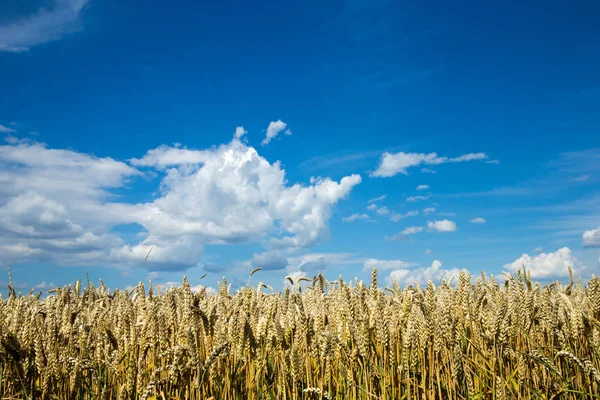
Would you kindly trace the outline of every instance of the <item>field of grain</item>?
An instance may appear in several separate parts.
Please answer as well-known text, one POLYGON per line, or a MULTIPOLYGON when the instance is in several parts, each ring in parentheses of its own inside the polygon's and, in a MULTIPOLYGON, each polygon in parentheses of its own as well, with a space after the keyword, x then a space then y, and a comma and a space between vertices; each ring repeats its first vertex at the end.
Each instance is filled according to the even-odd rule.
POLYGON ((265 285, 247 286, 232 294, 224 278, 217 293, 192 292, 186 279, 180 287, 163 290, 140 283, 134 290, 109 292, 102 282, 98 288, 89 282, 56 289, 43 299, 40 294, 16 295, 11 286, 9 296, 0 300, 0 399, 413 399, 551 399, 600 398, 600 278, 592 278, 588 283, 575 282, 542 286, 521 273, 500 284, 483 275, 475 280, 464 272, 456 282, 429 283, 426 287, 378 287, 376 269, 369 287, 360 282, 328 281, 322 276, 294 281, 281 293, 274 293, 265 285))

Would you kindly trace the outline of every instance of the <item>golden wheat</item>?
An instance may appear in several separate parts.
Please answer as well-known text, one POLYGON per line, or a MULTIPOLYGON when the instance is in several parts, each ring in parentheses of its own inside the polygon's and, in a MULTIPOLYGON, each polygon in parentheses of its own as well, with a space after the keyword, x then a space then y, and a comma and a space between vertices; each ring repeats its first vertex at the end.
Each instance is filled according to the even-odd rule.
POLYGON ((225 277, 214 294, 208 294, 205 288, 194 294, 186 278, 180 287, 165 289, 151 285, 147 291, 143 283, 130 290, 110 292, 101 281, 99 286, 76 284, 52 290, 45 299, 39 294, 18 295, 10 285, 8 298, 0 298, 0 398, 65 399, 406 399, 599 398, 600 386, 600 279, 594 277, 584 285, 573 280, 564 288, 558 281, 546 287, 532 281, 528 272, 508 277, 503 285, 483 274, 475 281, 464 271, 453 287, 449 282, 401 288, 398 284, 382 289, 377 286, 377 270, 373 270, 370 288, 360 282, 328 281, 320 274, 312 279, 285 277, 291 285, 278 294, 265 284, 245 287, 233 294, 225 277))

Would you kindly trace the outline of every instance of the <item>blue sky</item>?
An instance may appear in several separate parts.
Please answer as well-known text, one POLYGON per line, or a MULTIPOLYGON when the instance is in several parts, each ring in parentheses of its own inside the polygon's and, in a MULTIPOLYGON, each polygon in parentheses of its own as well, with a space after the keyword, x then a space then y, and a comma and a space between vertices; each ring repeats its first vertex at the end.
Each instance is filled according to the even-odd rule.
POLYGON ((166 285, 187 275, 194 286, 206 271, 209 286, 225 276, 236 285, 245 284, 249 272, 258 265, 265 269, 252 278, 281 289, 285 275, 297 277, 323 271, 327 278, 366 279, 375 265, 385 281, 422 282, 455 276, 463 267, 476 276, 481 270, 498 276, 525 264, 539 280, 566 279, 569 264, 582 276, 598 275, 600 238, 600 55, 600 4, 590 1, 505 2, 500 6, 474 2, 308 1, 287 4, 230 2, 124 2, 84 0, 8 1, 0 3, 0 184, 0 283, 4 291, 8 266, 19 290, 67 284, 88 274, 95 281, 102 278, 110 288, 122 288, 147 280, 166 285))

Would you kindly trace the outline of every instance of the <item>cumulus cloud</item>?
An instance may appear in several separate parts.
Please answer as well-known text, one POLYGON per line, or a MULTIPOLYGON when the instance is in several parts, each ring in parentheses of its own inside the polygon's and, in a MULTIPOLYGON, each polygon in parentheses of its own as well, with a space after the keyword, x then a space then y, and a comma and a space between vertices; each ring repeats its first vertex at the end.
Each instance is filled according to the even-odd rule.
POLYGON ((89 2, 89 0, 52 0, 49 7, 41 7, 35 13, 18 18, 7 20, 0 24, 0 51, 15 52, 21 52, 29 50, 31 47, 51 41, 57 40, 67 34, 78 31, 82 29, 81 18, 82 12, 89 2))
POLYGON ((571 254, 571 250, 567 247, 563 247, 552 253, 542 253, 533 257, 527 254, 524 254, 513 262, 505 265, 504 268, 511 272, 515 273, 525 267, 526 270, 530 270, 532 278, 542 279, 553 278, 559 278, 569 276, 568 267, 571 266, 574 272, 576 271, 580 272, 584 268, 578 260, 571 254))
POLYGON ((415 189, 418 190, 426 190, 430 188, 430 186, 428 185, 422 185, 424 184, 420 185, 415 189))
POLYGON ((472 223, 477 224, 482 224, 486 223, 486 220, 484 218, 480 217, 478 217, 468 220, 472 223))
POLYGON ((291 131, 287 129, 287 124, 281 120, 277 120, 279 121, 274 121, 270 122, 269 126, 268 126, 265 139, 262 142, 262 146, 267 144, 280 133, 283 132, 287 135, 291 135, 291 131))
POLYGON ((434 260, 431 266, 426 268, 408 269, 405 268, 393 270, 386 279, 389 284, 396 282, 400 284, 407 284, 418 283, 425 286, 429 280, 437 284, 443 280, 449 281, 451 278, 457 279, 460 274, 461 270, 456 268, 448 269, 442 269, 442 263, 438 260, 434 260))
POLYGON ((130 179, 141 175, 139 171, 122 162, 66 150, 48 149, 43 143, 19 142, 13 145, 0 146, 0 238, 4 245, 0 250, 0 259, 15 263, 42 259, 46 261, 72 265, 107 258, 107 246, 120 246, 123 240, 110 233, 110 229, 127 218, 126 214, 133 206, 125 204, 115 204, 107 202, 113 197, 110 190, 124 187, 130 179))
POLYGON ((371 221, 371 218, 366 214, 360 214, 356 213, 347 217, 343 217, 342 220, 345 222, 353 222, 358 220, 365 221, 371 221))
MULTIPOLYGON (((379 177, 391 177, 400 173, 408 176, 408 169, 422 164, 435 165, 446 163, 457 163, 478 160, 484 160, 488 158, 487 154, 483 153, 471 153, 452 158, 444 157, 440 157, 435 153, 404 153, 406 152, 392 153, 386 152, 382 154, 378 168, 370 176, 379 177)), ((432 171, 423 171, 427 173, 432 171)))
POLYGON ((344 176, 339 182, 326 178, 312 178, 310 185, 288 184, 279 162, 269 163, 252 148, 239 141, 240 130, 230 143, 206 150, 191 150, 177 146, 163 146, 150 150, 142 158, 130 160, 131 165, 105 157, 98 157, 67 150, 51 149, 40 143, 24 142, 0 147, 0 259, 22 262, 40 259, 62 265, 143 265, 150 269, 173 269, 197 266, 202 257, 204 243, 231 244, 261 240, 270 236, 270 250, 310 247, 329 234, 328 224, 335 205, 349 194, 353 187, 362 181, 359 175, 344 176), (155 169, 164 174, 160 182, 160 195, 153 201, 135 204, 121 203, 112 193, 112 189, 125 189, 131 181, 145 175, 133 166, 155 169), (144 234, 140 242, 127 243, 112 229, 126 224, 137 224, 144 234))
POLYGON ((457 230, 457 227, 455 222, 446 219, 438 221, 428 222, 427 226, 430 231, 445 232, 453 232, 457 230))
POLYGON ((584 247, 600 247, 600 227, 598 228, 593 230, 587 231, 584 232, 582 236, 583 242, 584 247))
POLYGON ((16 130, 5 126, 1 124, 0 125, 0 133, 12 133, 16 132, 16 130))

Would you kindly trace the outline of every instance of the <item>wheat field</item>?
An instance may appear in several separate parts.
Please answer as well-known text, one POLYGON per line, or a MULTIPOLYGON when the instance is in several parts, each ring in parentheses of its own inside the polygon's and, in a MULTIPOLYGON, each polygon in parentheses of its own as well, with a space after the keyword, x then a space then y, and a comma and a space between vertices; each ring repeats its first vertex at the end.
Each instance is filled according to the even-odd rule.
POLYGON ((427 287, 411 286, 378 288, 377 271, 373 269, 370 287, 359 282, 327 281, 322 275, 290 281, 284 292, 274 294, 265 284, 247 285, 233 294, 224 277, 212 295, 205 288, 194 294, 186 278, 178 288, 145 287, 143 283, 130 290, 110 292, 104 284, 80 283, 52 290, 46 298, 38 294, 17 295, 10 285, 8 297, 0 299, 0 398, 5 399, 422 399, 600 399, 600 279, 593 277, 586 283, 572 281, 567 287, 557 282, 546 287, 532 281, 527 273, 519 273, 499 283, 483 274, 474 280, 464 271, 455 282, 428 283, 427 287))

